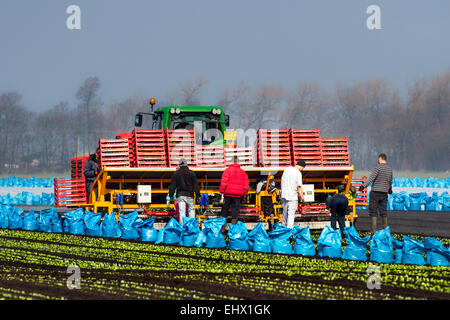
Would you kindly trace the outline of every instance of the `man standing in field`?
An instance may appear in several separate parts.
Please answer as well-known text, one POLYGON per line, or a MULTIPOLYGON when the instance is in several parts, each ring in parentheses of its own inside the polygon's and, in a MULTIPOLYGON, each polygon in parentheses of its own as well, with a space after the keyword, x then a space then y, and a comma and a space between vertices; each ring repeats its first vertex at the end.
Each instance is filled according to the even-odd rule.
POLYGON ((174 201, 173 197, 176 190, 178 204, 179 206, 179 220, 181 224, 183 221, 183 217, 185 217, 187 212, 190 218, 195 218, 195 213, 194 192, 196 197, 200 197, 200 187, 197 180, 195 173, 191 171, 188 167, 187 160, 182 157, 179 161, 179 169, 175 171, 171 179, 171 183, 169 187, 169 193, 170 201, 173 202, 174 201))
POLYGON ((298 200, 303 201, 302 176, 301 172, 304 168, 306 164, 304 160, 298 160, 295 166, 290 166, 285 169, 282 176, 281 183, 281 203, 283 208, 282 225, 286 226, 293 229, 294 223, 295 214, 298 208, 298 200))
POLYGON ((367 182, 360 186, 359 191, 362 191, 372 183, 372 186, 369 199, 369 215, 371 218, 371 231, 372 235, 376 232, 377 226, 377 219, 378 213, 382 218, 382 223, 383 229, 387 227, 387 210, 388 194, 392 194, 392 189, 393 173, 391 168, 387 164, 387 158, 386 154, 382 153, 378 157, 378 164, 372 171, 367 182))
MULTIPOLYGON (((221 216, 227 217, 229 209, 231 205, 232 219, 232 224, 237 223, 240 205, 241 201, 241 197, 247 195, 249 190, 249 182, 247 173, 242 169, 238 163, 238 158, 234 156, 231 161, 233 162, 223 173, 221 178, 221 182, 219 191, 224 195, 224 202, 221 213, 221 216)), ((225 223, 223 230, 225 230, 227 226, 225 223)))
POLYGON ((337 187, 338 193, 333 196, 327 200, 327 205, 330 209, 331 215, 331 219, 330 221, 332 229, 337 230, 336 221, 337 219, 342 237, 344 237, 345 221, 345 216, 347 212, 348 206, 348 200, 345 194, 345 185, 339 184, 337 187))

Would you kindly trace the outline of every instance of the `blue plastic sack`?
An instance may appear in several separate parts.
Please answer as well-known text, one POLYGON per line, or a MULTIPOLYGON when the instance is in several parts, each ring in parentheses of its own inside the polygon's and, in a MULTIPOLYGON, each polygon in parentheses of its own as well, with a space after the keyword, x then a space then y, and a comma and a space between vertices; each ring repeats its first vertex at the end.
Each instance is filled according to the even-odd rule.
POLYGON ((385 227, 387 228, 376 231, 370 242, 370 260, 382 263, 390 263, 394 262, 394 254, 393 243, 392 238, 390 232, 390 226, 385 227))
POLYGON ((45 210, 41 210, 39 215, 38 222, 38 229, 39 231, 48 232, 52 232, 52 218, 55 213, 56 209, 43 209, 45 210))
POLYGON ((342 258, 345 259, 359 261, 367 261, 367 256, 366 252, 368 243, 370 239, 370 236, 368 236, 361 238, 356 230, 354 226, 344 228, 345 237, 348 244, 345 248, 343 252, 342 258))
POLYGON ((447 195, 449 194, 443 194, 439 197, 438 204, 441 204, 440 211, 450 211, 450 196, 447 195))
POLYGON ((263 222, 258 222, 258 224, 249 232, 248 237, 249 245, 252 251, 258 252, 269 253, 270 253, 272 249, 271 244, 270 238, 262 223, 263 222))
POLYGON ((181 232, 180 240, 179 244, 182 246, 194 246, 199 234, 201 233, 201 231, 199 227, 199 223, 198 218, 183 217, 182 234, 181 232))
POLYGON ((164 244, 177 244, 180 242, 182 230, 181 224, 174 218, 171 218, 165 227, 159 230, 155 244, 163 243, 164 244))
POLYGON ((403 242, 399 240, 392 238, 392 241, 393 247, 395 251, 395 263, 397 264, 401 264, 402 262, 402 254, 403 242))
POLYGON ((423 199, 429 196, 424 192, 420 192, 422 193, 413 193, 409 194, 409 205, 408 210, 422 211, 422 207, 423 199))
POLYGON ((24 214, 23 219, 23 230, 35 231, 38 230, 38 219, 39 215, 35 213, 33 209, 31 209, 28 213, 24 214))
POLYGON ((65 224, 66 226, 64 231, 75 235, 83 235, 85 234, 85 230, 83 212, 83 208, 78 208, 78 209, 68 212, 67 211, 64 215, 65 219, 65 224))
POLYGON ((405 201, 406 193, 394 193, 391 195, 392 199, 392 209, 395 210, 403 210, 405 209, 406 199, 405 201))
POLYGON ((275 253, 292 254, 294 253, 292 245, 289 241, 292 235, 292 229, 280 224, 278 222, 274 224, 274 230, 268 233, 268 234, 271 239, 272 252, 275 253))
POLYGON ((450 249, 446 248, 442 243, 434 238, 425 238, 424 242, 424 246, 426 251, 426 263, 433 266, 445 266, 450 267, 450 249))
POLYGON ((0 204, 0 229, 6 229, 9 227, 8 210, 7 206, 2 204, 1 206, 0 204))
POLYGON ((225 239, 223 235, 220 231, 226 221, 226 217, 218 217, 220 218, 208 219, 203 222, 204 227, 203 231, 206 237, 206 248, 226 248, 226 243, 225 239))
POLYGON ((41 199, 41 205, 54 205, 54 199, 53 194, 43 193, 42 192, 41 199), (52 204, 52 200, 53 198, 53 202, 52 204))
POLYGON ((121 237, 122 233, 117 222, 115 213, 113 212, 109 213, 111 214, 105 214, 104 218, 101 224, 102 231, 103 237, 116 238, 117 238, 121 237))
POLYGON ((41 196, 37 194, 36 195, 32 195, 32 204, 35 205, 41 205, 41 196))
POLYGON ((425 264, 425 260, 422 254, 425 252, 424 243, 415 239, 405 236, 403 237, 402 260, 402 264, 408 264, 423 265, 425 264))
POLYGON ((305 228, 301 228, 298 226, 294 226, 293 230, 294 248, 294 253, 296 254, 300 254, 306 256, 314 256, 316 253, 315 245, 314 244, 311 237, 310 232, 309 226, 303 227, 305 228))
POLYGON ((60 216, 57 212, 55 208, 51 208, 50 210, 53 210, 54 213, 51 218, 51 231, 55 233, 62 233, 63 231, 62 220, 60 216))
POLYGON ((138 218, 138 214, 137 210, 134 211, 125 215, 119 215, 119 227, 121 231, 121 238, 126 239, 139 239, 140 237, 139 230, 137 226, 138 225, 142 222, 142 219, 138 218))
POLYGON ((8 206, 8 213, 9 229, 22 229, 23 227, 23 218, 21 215, 23 211, 23 209, 18 209, 12 206, 8 206))
POLYGON ((340 258, 342 254, 342 250, 341 247, 342 243, 341 234, 339 229, 334 230, 327 224, 322 231, 319 237, 317 242, 318 246, 318 252, 319 256, 323 257, 340 258))
POLYGON ((89 236, 102 236, 101 219, 101 214, 100 212, 96 213, 86 210, 84 217, 85 230, 85 234, 89 236))
POLYGON ((437 209, 437 199, 433 197, 425 197, 424 199, 423 197, 422 203, 424 206, 424 210, 427 211, 436 211, 437 209))
POLYGON ((245 225, 242 221, 239 221, 235 224, 229 224, 230 228, 228 232, 229 241, 228 246, 229 249, 234 250, 249 250, 248 235, 248 231, 245 225))
POLYGON ((153 227, 153 225, 155 221, 155 217, 153 216, 151 217, 146 219, 137 225, 140 229, 141 242, 142 241, 151 242, 155 242, 157 238, 158 232, 158 230, 153 227))

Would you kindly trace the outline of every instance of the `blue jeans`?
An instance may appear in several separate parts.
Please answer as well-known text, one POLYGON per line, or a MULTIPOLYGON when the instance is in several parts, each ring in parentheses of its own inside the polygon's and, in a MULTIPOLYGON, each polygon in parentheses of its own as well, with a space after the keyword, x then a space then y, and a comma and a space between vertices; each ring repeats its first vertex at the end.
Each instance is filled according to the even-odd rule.
POLYGON ((194 218, 195 216, 195 207, 194 198, 189 197, 185 196, 178 196, 177 198, 179 209, 179 221, 182 225, 183 221, 183 217, 185 217, 187 211, 189 218, 194 218))

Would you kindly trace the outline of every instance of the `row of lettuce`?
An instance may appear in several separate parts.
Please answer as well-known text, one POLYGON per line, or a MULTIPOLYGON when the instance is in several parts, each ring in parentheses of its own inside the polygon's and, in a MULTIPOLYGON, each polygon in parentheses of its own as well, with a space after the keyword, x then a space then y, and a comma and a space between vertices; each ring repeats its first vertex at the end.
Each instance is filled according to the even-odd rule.
POLYGON ((325 226, 317 241, 317 249, 311 238, 309 227, 301 228, 295 225, 292 229, 276 223, 272 231, 268 232, 260 221, 250 232, 241 221, 235 224, 230 224, 226 238, 221 231, 226 219, 222 217, 203 221, 201 230, 197 218, 184 217, 181 224, 173 217, 164 228, 157 230, 154 226, 155 217, 151 217, 144 220, 139 217, 137 211, 117 216, 113 213, 107 214, 96 213, 85 211, 81 208, 65 213, 63 220, 54 208, 42 210, 37 213, 32 210, 26 213, 22 210, 9 205, 2 205, 0 209, 0 228, 18 229, 34 231, 66 233, 70 234, 146 241, 157 244, 170 244, 174 245, 213 248, 227 248, 233 250, 240 250, 270 253, 297 254, 307 256, 313 256, 317 254, 321 257, 338 258, 361 261, 367 261, 367 250, 368 244, 370 249, 370 260, 382 263, 394 263, 441 266, 450 266, 450 250, 435 238, 426 238, 423 242, 404 235, 403 241, 395 239, 391 236, 389 227, 378 231, 372 236, 361 237, 353 226, 345 228, 345 238, 347 245, 343 248, 340 230, 334 230, 329 226, 325 226))

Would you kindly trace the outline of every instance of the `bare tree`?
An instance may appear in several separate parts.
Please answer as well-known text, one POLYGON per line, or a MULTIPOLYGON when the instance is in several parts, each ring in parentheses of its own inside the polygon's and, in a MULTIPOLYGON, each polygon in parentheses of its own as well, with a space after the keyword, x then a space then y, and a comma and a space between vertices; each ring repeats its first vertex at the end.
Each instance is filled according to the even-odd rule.
POLYGON ((170 92, 167 99, 171 104, 176 105, 189 105, 191 106, 200 105, 201 103, 200 95, 202 90, 208 81, 205 77, 199 77, 195 80, 191 81, 183 82, 174 90, 170 92))
POLYGON ((102 104, 98 94, 100 87, 100 81, 98 77, 88 77, 83 84, 76 93, 76 97, 80 102, 78 106, 78 109, 80 117, 79 121, 85 124, 84 129, 85 131, 83 136, 84 138, 83 149, 85 148, 88 153, 92 150, 93 146, 90 145, 95 139, 92 138, 94 123, 97 128, 98 124, 98 121, 102 119, 99 116, 100 112, 100 108, 102 104))

